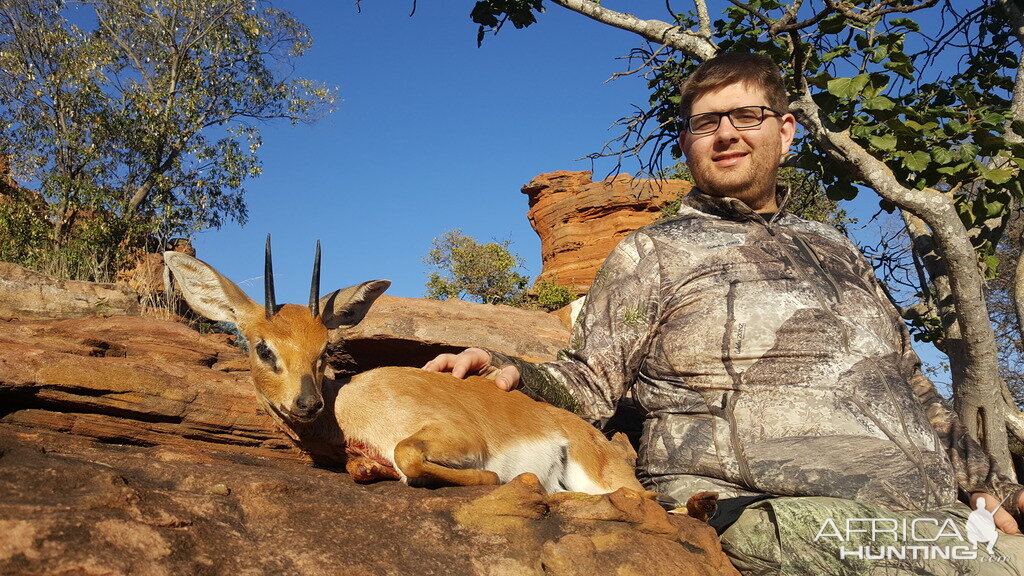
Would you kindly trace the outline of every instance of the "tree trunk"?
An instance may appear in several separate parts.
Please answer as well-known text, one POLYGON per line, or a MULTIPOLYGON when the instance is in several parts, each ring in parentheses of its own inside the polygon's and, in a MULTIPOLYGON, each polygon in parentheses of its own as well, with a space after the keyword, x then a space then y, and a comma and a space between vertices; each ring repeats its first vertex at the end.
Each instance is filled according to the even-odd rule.
MULTIPOLYGON (((920 258, 928 275, 928 281, 935 294, 933 306, 935 316, 940 320, 943 331, 943 337, 936 345, 948 358, 953 383, 963 380, 966 361, 961 332, 957 319, 947 270, 944 261, 936 250, 931 232, 923 221, 906 210, 900 209, 906 230, 911 237, 914 250, 920 258)), ((924 290, 930 286, 922 286, 924 290)))

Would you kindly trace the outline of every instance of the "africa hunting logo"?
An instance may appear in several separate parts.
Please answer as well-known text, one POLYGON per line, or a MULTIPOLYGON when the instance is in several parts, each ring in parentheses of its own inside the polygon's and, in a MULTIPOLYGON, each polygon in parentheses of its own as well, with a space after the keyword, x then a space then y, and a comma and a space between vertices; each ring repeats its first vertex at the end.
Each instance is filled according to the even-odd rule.
POLYGON ((984 500, 979 497, 973 510, 962 525, 953 518, 938 519, 933 517, 905 518, 849 518, 838 523, 830 518, 822 524, 814 540, 835 539, 838 549, 838 559, 885 560, 979 560, 992 562, 1006 562, 1007 558, 994 555, 994 547, 999 534, 995 524, 993 513, 985 509, 984 500))

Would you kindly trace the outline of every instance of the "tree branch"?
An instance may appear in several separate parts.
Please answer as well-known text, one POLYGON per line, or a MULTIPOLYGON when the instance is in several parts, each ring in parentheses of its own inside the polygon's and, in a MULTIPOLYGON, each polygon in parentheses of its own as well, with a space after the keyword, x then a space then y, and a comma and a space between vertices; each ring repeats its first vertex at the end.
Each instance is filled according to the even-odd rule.
POLYGON ((893 13, 910 13, 931 7, 938 3, 939 0, 926 0, 919 4, 904 6, 891 6, 888 1, 883 1, 869 8, 858 11, 845 0, 825 0, 826 6, 831 9, 839 12, 850 19, 863 24, 869 24, 878 17, 893 13))
POLYGON ((712 58, 717 52, 717 45, 696 33, 681 30, 678 26, 674 26, 659 20, 642 20, 634 16, 605 8, 590 0, 551 0, 556 4, 602 23, 624 30, 635 33, 652 42, 667 45, 680 51, 686 55, 703 61, 712 58))
POLYGON ((705 0, 694 0, 695 8, 698 16, 699 28, 698 34, 702 37, 710 40, 712 36, 711 22, 706 2, 705 0))

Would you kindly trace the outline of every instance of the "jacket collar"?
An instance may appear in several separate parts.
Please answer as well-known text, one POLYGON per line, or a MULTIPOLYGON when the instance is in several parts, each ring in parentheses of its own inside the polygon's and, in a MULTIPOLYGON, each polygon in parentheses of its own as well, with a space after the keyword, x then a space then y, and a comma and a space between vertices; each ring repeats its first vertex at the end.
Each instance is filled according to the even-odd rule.
MULTIPOLYGON (((753 220, 764 220, 757 213, 742 201, 735 198, 712 196, 695 187, 682 199, 680 213, 687 207, 709 214, 732 220, 742 221, 753 220)), ((778 220, 782 215, 790 199, 790 192, 789 187, 778 186, 776 190, 776 197, 778 208, 777 213, 772 217, 772 221, 778 220)))

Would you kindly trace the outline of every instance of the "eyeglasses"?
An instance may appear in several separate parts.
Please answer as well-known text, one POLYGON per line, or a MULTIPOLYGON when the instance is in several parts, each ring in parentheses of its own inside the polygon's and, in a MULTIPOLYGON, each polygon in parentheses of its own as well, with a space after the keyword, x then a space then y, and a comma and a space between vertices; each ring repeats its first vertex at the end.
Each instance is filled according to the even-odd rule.
POLYGON ((713 112, 691 115, 683 120, 684 130, 694 135, 703 135, 715 132, 718 128, 723 117, 728 116, 734 128, 740 130, 756 128, 764 122, 766 111, 782 116, 780 112, 766 106, 744 106, 725 112, 713 112))

